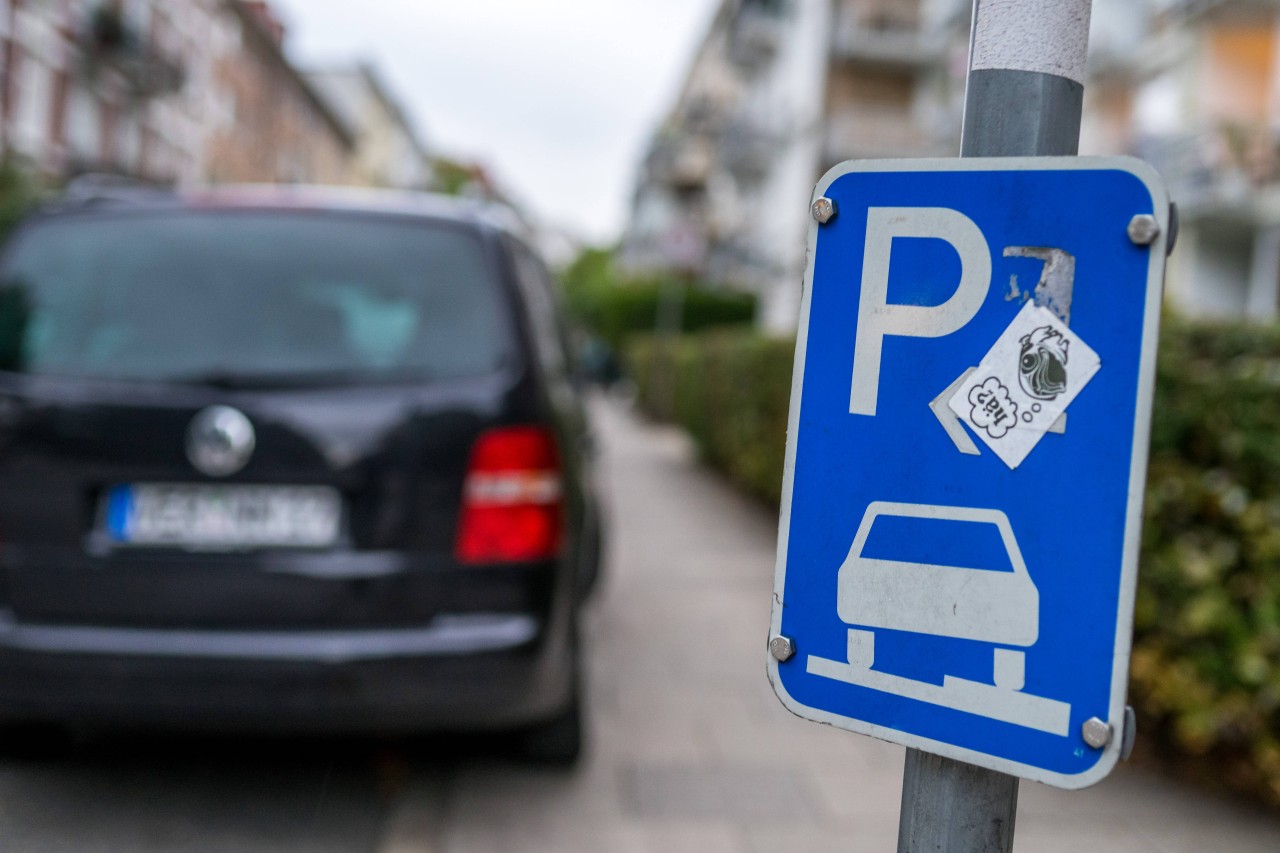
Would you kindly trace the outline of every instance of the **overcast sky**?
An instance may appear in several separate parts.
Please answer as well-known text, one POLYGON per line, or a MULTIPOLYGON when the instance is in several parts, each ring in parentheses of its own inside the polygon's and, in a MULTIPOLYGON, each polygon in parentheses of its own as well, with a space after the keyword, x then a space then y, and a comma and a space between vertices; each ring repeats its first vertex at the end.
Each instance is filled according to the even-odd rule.
POLYGON ((717 0, 336 0, 272 0, 288 26, 288 51, 303 66, 371 58, 418 123, 426 142, 437 151, 480 160, 492 168, 498 180, 537 215, 595 242, 615 239, 624 224, 634 171, 653 128, 669 107, 717 0))

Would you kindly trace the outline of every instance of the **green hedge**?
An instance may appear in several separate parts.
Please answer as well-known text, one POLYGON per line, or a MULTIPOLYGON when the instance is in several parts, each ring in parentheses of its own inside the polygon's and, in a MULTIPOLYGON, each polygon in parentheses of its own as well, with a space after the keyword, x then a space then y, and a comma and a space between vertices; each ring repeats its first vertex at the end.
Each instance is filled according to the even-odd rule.
POLYGON ((34 176, 11 158, 4 157, 0 159, 0 239, 4 238, 17 223, 42 197, 42 190, 34 176))
POLYGON ((690 432, 703 458, 724 472, 748 492, 777 503, 781 489, 794 341, 766 338, 749 331, 717 330, 667 341, 651 337, 636 339, 627 350, 627 364, 645 410, 659 419, 678 422, 690 432))
MULTIPOLYGON (((1166 318, 1159 362, 1139 591, 1136 607, 1130 700, 1140 715, 1140 747, 1148 756, 1177 755, 1199 778, 1214 779, 1280 807, 1280 329, 1190 324, 1166 318)), ((674 342, 636 341, 627 354, 643 406, 653 415, 678 422, 688 428, 705 459, 750 492, 775 503, 780 495, 793 343, 744 332, 719 332, 686 337, 674 342)))
POLYGON ((665 311, 679 318, 679 331, 689 333, 718 326, 751 324, 755 318, 757 301, 754 295, 706 283, 685 281, 668 278, 625 278, 615 269, 611 250, 587 249, 565 272, 563 278, 566 307, 578 324, 597 335, 614 348, 621 348, 632 335, 654 333, 665 311))
POLYGON ((679 331, 689 333, 717 326, 751 324, 755 318, 756 302, 754 295, 671 282, 644 281, 620 284, 596 294, 581 316, 583 324, 613 346, 620 348, 632 334, 652 334, 665 311, 679 317, 679 331))
POLYGON ((1159 744, 1211 760, 1219 777, 1238 790, 1260 792, 1272 805, 1280 802, 1280 329, 1166 323, 1159 362, 1139 591, 1136 610, 1131 699, 1159 744))

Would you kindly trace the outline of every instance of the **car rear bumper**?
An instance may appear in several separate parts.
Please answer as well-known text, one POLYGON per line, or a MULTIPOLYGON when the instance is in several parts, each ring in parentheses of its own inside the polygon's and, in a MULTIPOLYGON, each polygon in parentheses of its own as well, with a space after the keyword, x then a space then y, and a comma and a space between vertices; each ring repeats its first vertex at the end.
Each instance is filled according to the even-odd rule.
POLYGON ((250 632, 135 629, 28 625, 0 619, 0 715, 12 720, 34 720, 105 725, 137 725, 211 730, 401 732, 449 729, 489 729, 514 727, 551 717, 569 701, 574 677, 572 645, 567 637, 526 614, 469 614, 438 617, 425 627, 369 630, 250 632))

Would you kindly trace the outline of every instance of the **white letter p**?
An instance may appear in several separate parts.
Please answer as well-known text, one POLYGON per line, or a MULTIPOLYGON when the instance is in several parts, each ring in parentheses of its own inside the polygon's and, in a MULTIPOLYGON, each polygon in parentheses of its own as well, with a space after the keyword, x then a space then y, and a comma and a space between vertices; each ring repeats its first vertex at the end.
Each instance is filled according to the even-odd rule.
POLYGON ((854 414, 875 416, 876 412, 883 340, 888 335, 934 338, 948 335, 966 325, 976 314, 986 298, 992 274, 992 261, 989 246, 980 229, 970 218, 953 209, 928 208, 873 207, 868 210, 868 216, 849 411, 854 414), (932 238, 944 240, 958 252, 961 263, 961 278, 953 294, 937 307, 888 303, 889 270, 892 242, 895 237, 932 238))

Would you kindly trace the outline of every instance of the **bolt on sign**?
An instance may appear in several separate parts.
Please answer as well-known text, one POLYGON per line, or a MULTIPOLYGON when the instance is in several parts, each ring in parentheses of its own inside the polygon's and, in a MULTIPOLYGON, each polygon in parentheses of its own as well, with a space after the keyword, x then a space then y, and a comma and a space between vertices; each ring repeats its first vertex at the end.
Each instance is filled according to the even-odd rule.
POLYGON ((1035 158, 849 162, 826 174, 815 193, 791 404, 768 675, 783 704, 800 716, 1017 776, 1068 788, 1086 787, 1110 773, 1122 751, 1132 620, 1162 286, 1170 217, 1168 195, 1154 169, 1132 158, 1035 158))

